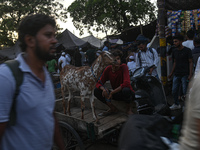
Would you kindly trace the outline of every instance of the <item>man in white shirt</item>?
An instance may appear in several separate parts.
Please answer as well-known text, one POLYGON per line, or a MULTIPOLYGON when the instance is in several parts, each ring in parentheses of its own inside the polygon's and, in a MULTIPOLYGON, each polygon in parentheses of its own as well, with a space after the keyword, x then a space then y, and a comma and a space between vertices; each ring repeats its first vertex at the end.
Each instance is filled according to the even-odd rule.
POLYGON ((199 150, 200 148, 200 108, 200 103, 199 99, 200 95, 199 89, 200 85, 200 75, 199 72, 197 76, 190 84, 190 89, 189 94, 187 98, 186 103, 184 115, 183 126, 181 130, 181 137, 179 138, 179 142, 180 146, 179 149, 182 150, 199 150))
POLYGON ((81 56, 81 60, 82 66, 84 66, 86 61, 86 57, 84 51, 83 53, 82 48, 79 48, 80 53, 82 57, 81 56))
POLYGON ((181 44, 186 47, 191 49, 192 51, 194 49, 193 38, 194 40, 195 32, 192 30, 188 30, 187 33, 187 41, 186 41, 181 44))
POLYGON ((58 65, 60 72, 64 66, 67 65, 66 57, 65 56, 65 52, 62 52, 62 53, 58 61, 58 65))
POLYGON ((65 55, 66 60, 66 64, 69 65, 70 65, 71 59, 70 55, 67 53, 65 55))
POLYGON ((148 74, 156 77, 159 78, 158 75, 156 68, 157 68, 158 64, 159 61, 157 52, 156 50, 152 48, 148 48, 147 46, 148 40, 144 35, 139 35, 136 40, 138 43, 138 47, 139 51, 136 56, 136 68, 148 66, 148 67, 152 66, 154 67, 150 68, 150 72, 148 74))
POLYGON ((130 76, 135 70, 136 68, 136 63, 134 59, 134 56, 130 55, 132 56, 129 56, 129 62, 127 64, 129 71, 130 76))

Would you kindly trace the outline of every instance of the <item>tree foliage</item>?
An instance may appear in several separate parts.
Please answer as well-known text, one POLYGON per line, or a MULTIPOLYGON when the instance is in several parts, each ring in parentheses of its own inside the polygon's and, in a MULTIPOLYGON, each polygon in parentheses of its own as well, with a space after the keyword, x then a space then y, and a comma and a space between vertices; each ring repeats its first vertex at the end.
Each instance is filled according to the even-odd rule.
POLYGON ((0 41, 1 45, 5 45, 10 46, 14 44, 16 40, 17 36, 17 28, 20 22, 23 17, 29 14, 36 13, 43 13, 48 14, 52 16, 54 16, 55 19, 59 18, 60 20, 65 22, 65 21, 67 17, 67 9, 60 3, 55 0, 1 0, 0 3, 0 41))
POLYGON ((92 27, 95 31, 101 31, 105 32, 106 30, 111 29, 112 33, 119 33, 123 30, 132 26, 138 25, 140 22, 146 24, 153 20, 155 20, 155 7, 152 3, 147 0, 75 0, 68 8, 70 15, 73 19, 74 26, 78 29, 80 30, 80 34, 82 34, 84 28, 88 28, 88 32, 92 27))

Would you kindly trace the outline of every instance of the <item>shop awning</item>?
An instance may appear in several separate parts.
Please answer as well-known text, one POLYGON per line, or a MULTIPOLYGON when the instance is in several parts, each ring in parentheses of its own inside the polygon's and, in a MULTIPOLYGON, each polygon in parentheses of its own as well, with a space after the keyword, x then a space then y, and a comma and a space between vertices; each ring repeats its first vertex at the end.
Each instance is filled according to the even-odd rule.
POLYGON ((199 9, 200 7, 200 0, 165 0, 165 9, 168 10, 188 10, 199 9))

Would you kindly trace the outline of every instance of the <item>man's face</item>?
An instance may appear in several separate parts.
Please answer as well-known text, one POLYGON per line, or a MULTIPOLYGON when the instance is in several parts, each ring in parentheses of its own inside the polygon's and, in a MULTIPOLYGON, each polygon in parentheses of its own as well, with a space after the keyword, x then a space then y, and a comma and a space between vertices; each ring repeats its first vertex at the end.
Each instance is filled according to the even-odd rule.
POLYGON ((55 58, 55 54, 56 50, 55 45, 57 42, 56 38, 55 37, 55 28, 52 26, 48 24, 49 25, 47 25, 40 30, 38 32, 35 37, 36 43, 35 47, 35 51, 34 51, 36 56, 41 60, 47 61, 52 59, 55 58))
POLYGON ((119 67, 121 63, 121 59, 120 56, 116 56, 115 58, 116 62, 117 63, 113 65, 116 67, 119 67))
POLYGON ((173 42, 174 46, 178 48, 179 47, 181 46, 182 42, 180 40, 176 39, 174 39, 173 42))
POLYGON ((147 47, 146 48, 146 44, 142 43, 138 45, 138 49, 142 51, 146 51, 147 47))

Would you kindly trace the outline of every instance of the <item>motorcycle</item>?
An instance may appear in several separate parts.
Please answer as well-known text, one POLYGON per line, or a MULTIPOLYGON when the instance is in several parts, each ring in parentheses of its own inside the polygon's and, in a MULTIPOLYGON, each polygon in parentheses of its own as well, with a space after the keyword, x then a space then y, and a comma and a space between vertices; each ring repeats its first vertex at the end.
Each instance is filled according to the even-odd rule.
POLYGON ((149 75, 148 74, 148 73, 153 66, 149 66, 151 67, 141 67, 137 69, 130 75, 131 83, 132 88, 135 90, 135 100, 137 104, 138 105, 137 110, 139 114, 147 114, 149 115, 154 114, 169 115, 170 111, 169 106, 168 106, 164 90, 162 83, 156 77, 149 75))

